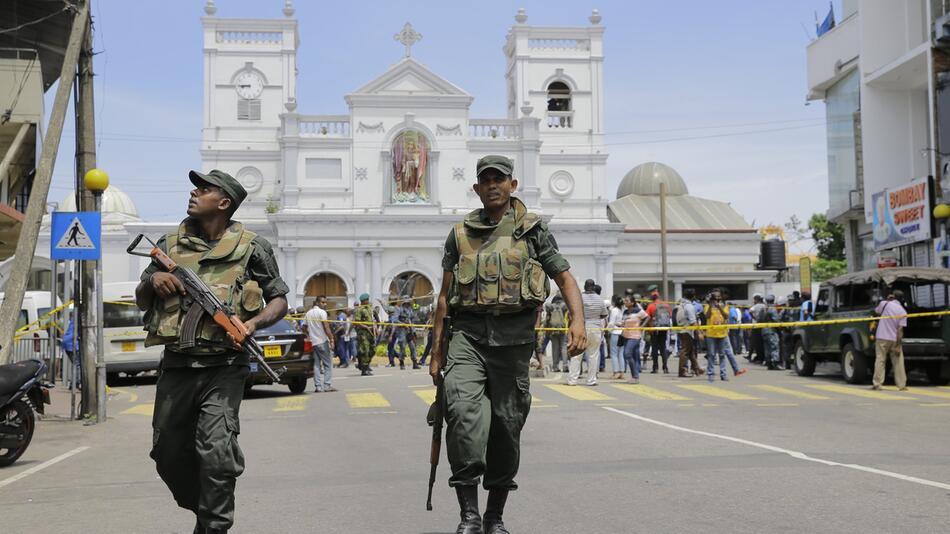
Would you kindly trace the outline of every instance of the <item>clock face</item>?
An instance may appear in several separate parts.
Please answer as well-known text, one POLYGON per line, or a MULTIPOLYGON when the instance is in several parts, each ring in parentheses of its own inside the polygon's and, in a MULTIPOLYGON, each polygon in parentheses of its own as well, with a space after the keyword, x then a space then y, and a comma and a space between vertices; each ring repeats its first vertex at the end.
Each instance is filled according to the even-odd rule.
POLYGON ((263 79, 258 73, 251 71, 246 71, 239 74, 235 80, 235 87, 238 94, 241 98, 248 99, 254 99, 259 97, 263 91, 264 83, 263 79))

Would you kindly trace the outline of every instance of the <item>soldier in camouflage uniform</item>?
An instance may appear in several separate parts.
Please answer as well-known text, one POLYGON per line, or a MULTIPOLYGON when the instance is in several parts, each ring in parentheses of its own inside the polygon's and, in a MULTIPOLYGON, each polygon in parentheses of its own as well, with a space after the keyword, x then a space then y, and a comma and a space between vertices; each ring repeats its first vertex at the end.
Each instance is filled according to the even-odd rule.
MULTIPOLYGON (((447 452, 452 474, 448 484, 456 489, 461 513, 458 534, 508 534, 501 517, 510 490, 518 489, 515 481, 520 459, 520 434, 531 404, 528 367, 536 343, 534 329, 538 310, 549 294, 548 276, 557 282, 573 317, 583 317, 580 293, 567 261, 559 254, 557 244, 538 215, 529 213, 522 202, 510 194, 518 189, 511 160, 501 156, 486 156, 477 162, 475 191, 484 205, 453 227, 445 244, 442 284, 434 320, 433 347, 430 372, 436 385, 444 379, 447 430, 446 435, 447 452), (489 493, 483 521, 478 508, 478 486, 480 480, 489 493), (443 319, 451 312, 451 341, 446 345, 443 319)), ((583 352, 587 341, 583 321, 574 321, 569 332, 568 351, 572 356, 583 352)))
MULTIPOLYGON (((192 303, 180 281, 153 261, 144 271, 135 293, 139 308, 146 311, 147 345, 164 345, 153 416, 153 446, 150 454, 162 479, 179 505, 196 513, 195 533, 226 533, 233 523, 235 481, 244 470, 244 457, 236 439, 240 433, 239 410, 249 369, 249 356, 238 348, 207 315, 198 323, 196 346, 185 348, 178 345, 180 324, 192 303)), ((178 264, 192 269, 241 319, 250 333, 279 321, 286 313, 288 288, 281 278, 270 243, 230 219, 247 194, 238 181, 220 170, 204 174, 192 171, 189 176, 195 188, 191 193, 186 218, 176 231, 161 238, 157 244, 178 264)))
MULTIPOLYGON (((358 367, 361 371, 361 376, 368 376, 373 374, 371 367, 371 363, 375 353, 375 342, 377 334, 377 329, 375 325, 363 324, 355 324, 357 335, 357 349, 358 367)), ((370 296, 364 293, 359 296, 360 303, 355 313, 354 322, 371 323, 375 322, 373 310, 369 302, 370 296)))
MULTIPOLYGON (((780 368, 779 332, 777 328, 770 328, 762 328, 762 335, 765 352, 765 358, 767 366, 769 370, 776 370, 780 368)), ((779 313, 775 306, 775 299, 774 295, 767 295, 765 301, 767 307, 763 313, 766 323, 777 323, 782 321, 779 313)))

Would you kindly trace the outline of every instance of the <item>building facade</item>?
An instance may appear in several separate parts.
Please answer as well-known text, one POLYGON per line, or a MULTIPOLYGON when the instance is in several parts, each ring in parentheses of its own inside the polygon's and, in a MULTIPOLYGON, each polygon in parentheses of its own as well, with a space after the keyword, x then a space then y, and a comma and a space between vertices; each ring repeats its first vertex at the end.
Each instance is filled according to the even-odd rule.
MULTIPOLYGON (((471 95, 434 72, 412 54, 412 46, 421 36, 408 24, 395 36, 394 65, 344 97, 350 112, 345 115, 303 114, 296 81, 299 26, 289 2, 278 19, 232 19, 219 17, 211 1, 202 20, 204 43, 202 170, 218 168, 234 175, 250 193, 237 218, 273 243, 294 306, 307 305, 316 295, 327 295, 337 306, 365 292, 380 300, 413 295, 423 301, 441 286, 443 245, 452 225, 481 204, 472 189, 476 161, 486 154, 501 154, 514 159, 519 198, 546 220, 578 280, 593 278, 603 287, 605 298, 628 287, 643 290, 661 279, 657 187, 661 181, 670 187, 669 279, 674 297, 690 286, 701 292, 716 285, 731 287, 736 300, 743 300, 774 278, 775 271, 759 271, 759 236, 727 203, 690 197, 682 177, 661 164, 642 164, 628 174, 616 195, 607 190, 605 128, 603 24, 596 9, 582 27, 529 26, 525 12, 519 9, 502 48, 508 63, 498 86, 508 97, 502 119, 470 117, 471 95)), ((154 237, 175 229, 177 222, 142 221, 127 195, 111 187, 104 202, 105 281, 135 280, 145 264, 141 258, 125 254, 125 245, 140 232, 154 237)), ((42 234, 39 252, 49 250, 49 233, 42 234)))
POLYGON ((939 73, 950 67, 946 54, 935 46, 935 40, 946 19, 947 3, 916 0, 901 2, 883 2, 864 0, 843 0, 840 24, 810 43, 807 48, 808 100, 824 100, 826 105, 829 190, 828 218, 845 227, 846 253, 849 270, 856 271, 895 261, 904 265, 932 266, 939 263, 934 252, 939 233, 930 216, 930 206, 945 193, 948 183, 941 169, 947 157, 938 146, 939 139, 950 136, 950 130, 939 135, 936 99, 939 73), (885 194, 918 181, 928 181, 932 182, 927 214, 918 221, 922 231, 896 246, 886 246, 880 238, 875 246, 875 220, 883 221, 890 213, 885 194))

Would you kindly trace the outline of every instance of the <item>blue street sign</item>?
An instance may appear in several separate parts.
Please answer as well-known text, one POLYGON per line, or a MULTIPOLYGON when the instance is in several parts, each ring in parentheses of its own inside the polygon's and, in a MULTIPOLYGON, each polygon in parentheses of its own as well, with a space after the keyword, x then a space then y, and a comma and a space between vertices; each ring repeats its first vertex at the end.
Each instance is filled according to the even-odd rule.
POLYGON ((101 212, 54 212, 52 216, 51 239, 51 260, 99 260, 101 256, 101 212))

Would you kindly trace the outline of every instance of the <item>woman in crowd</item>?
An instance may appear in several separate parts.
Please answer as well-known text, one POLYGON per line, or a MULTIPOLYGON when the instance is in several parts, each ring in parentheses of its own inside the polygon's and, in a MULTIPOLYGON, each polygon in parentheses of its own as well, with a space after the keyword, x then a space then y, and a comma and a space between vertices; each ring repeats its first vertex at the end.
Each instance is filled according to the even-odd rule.
POLYGON ((623 351, 627 366, 631 373, 631 383, 635 384, 639 383, 639 377, 641 368, 640 345, 643 331, 638 329, 649 316, 642 308, 635 298, 627 296, 624 300, 625 308, 622 318, 622 325, 623 329, 621 335, 624 340, 624 347, 623 351))
POLYGON ((625 359, 621 339, 623 314, 624 306, 621 297, 614 295, 611 299, 611 305, 609 311, 607 327, 611 329, 609 332, 608 343, 609 354, 613 373, 611 378, 616 379, 623 379, 625 372, 625 359))

